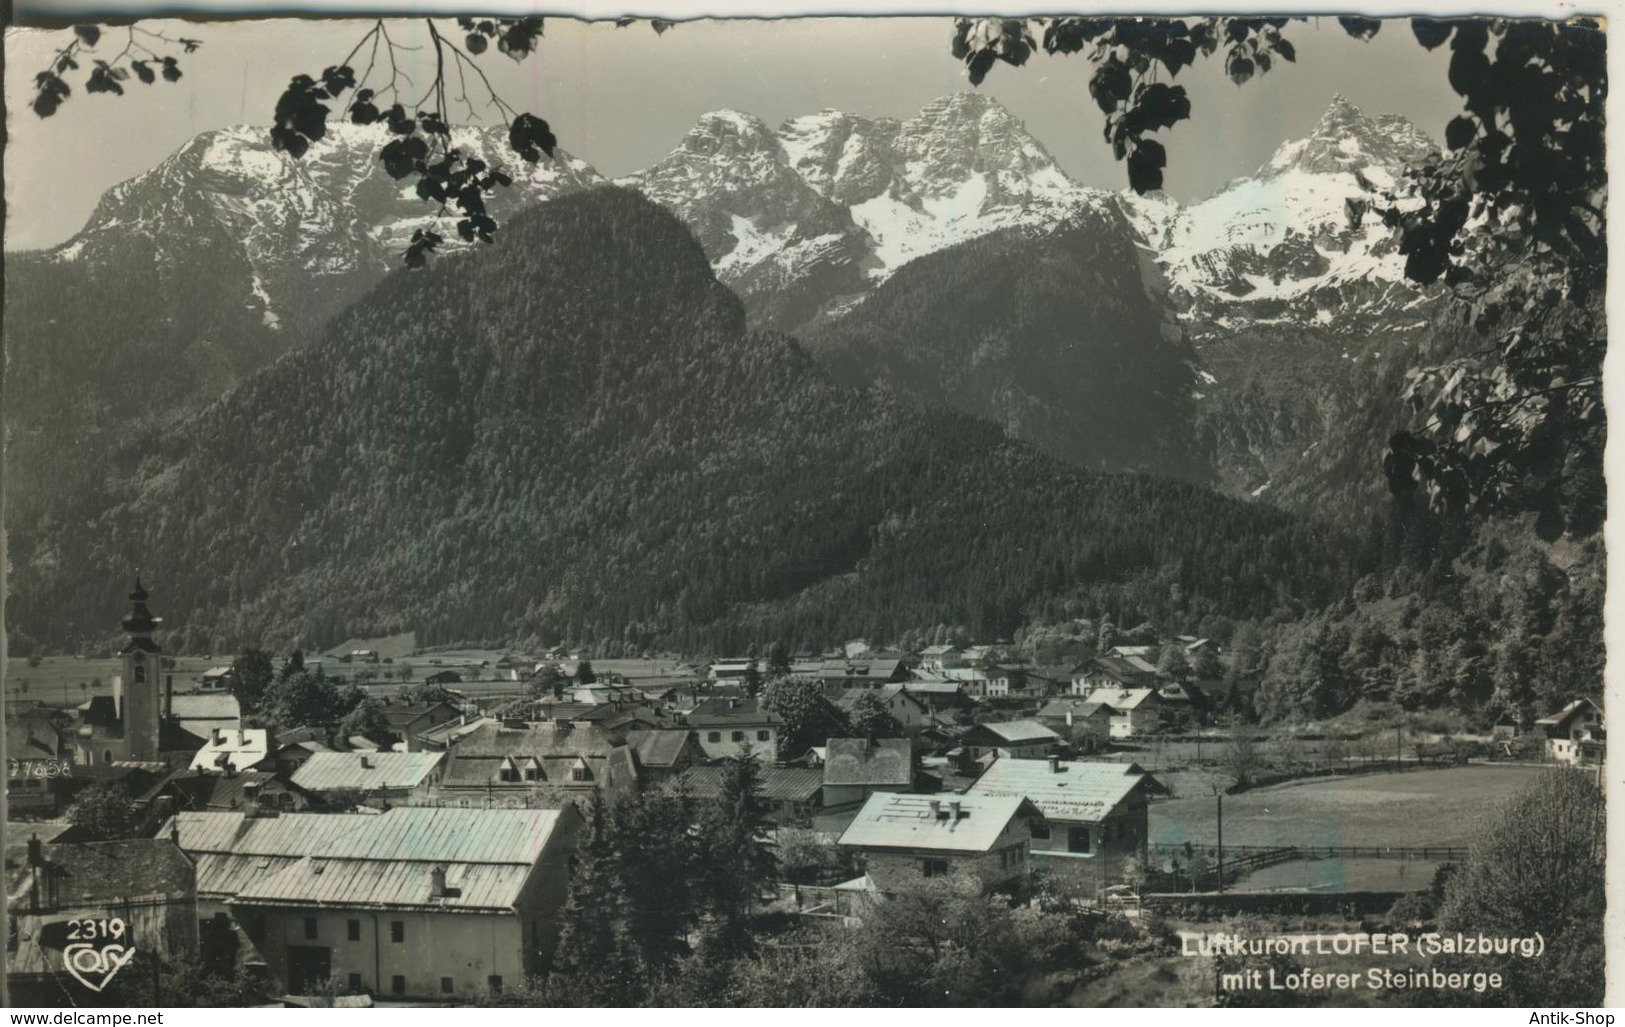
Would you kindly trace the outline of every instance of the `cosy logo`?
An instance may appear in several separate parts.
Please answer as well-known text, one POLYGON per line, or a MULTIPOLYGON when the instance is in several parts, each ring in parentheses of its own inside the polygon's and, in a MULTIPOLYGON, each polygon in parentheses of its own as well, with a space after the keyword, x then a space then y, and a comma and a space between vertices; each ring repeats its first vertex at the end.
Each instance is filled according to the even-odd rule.
POLYGON ((136 947, 123 943, 128 927, 121 918, 78 918, 42 925, 41 942, 48 947, 62 949, 64 967, 71 976, 92 991, 101 992, 117 973, 134 958, 136 947))

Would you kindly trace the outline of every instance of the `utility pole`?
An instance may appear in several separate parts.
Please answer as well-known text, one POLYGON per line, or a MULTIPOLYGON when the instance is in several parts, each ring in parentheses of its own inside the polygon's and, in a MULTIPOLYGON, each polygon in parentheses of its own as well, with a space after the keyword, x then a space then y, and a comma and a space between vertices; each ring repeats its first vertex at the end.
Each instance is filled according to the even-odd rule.
POLYGON ((1218 891, 1222 894, 1224 890, 1224 871, 1222 821, 1222 798, 1223 794, 1222 789, 1215 792, 1217 815, 1217 824, 1218 842, 1217 849, 1218 891))

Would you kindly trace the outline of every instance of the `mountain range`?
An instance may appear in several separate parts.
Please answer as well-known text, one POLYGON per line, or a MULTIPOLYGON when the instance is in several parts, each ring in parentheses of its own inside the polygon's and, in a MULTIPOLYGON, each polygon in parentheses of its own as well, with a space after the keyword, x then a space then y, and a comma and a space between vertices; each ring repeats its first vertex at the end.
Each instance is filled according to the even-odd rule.
MULTIPOLYGON (((693 233, 718 279, 738 296, 753 327, 795 333, 842 383, 878 385, 975 415, 1077 466, 1165 473, 1330 517, 1381 497, 1373 456, 1399 416, 1398 386, 1419 345, 1438 344, 1438 295, 1406 283, 1392 239, 1373 220, 1352 228, 1346 211, 1437 151, 1402 117, 1368 117, 1339 96, 1306 139, 1284 142, 1266 165, 1195 205, 1077 186, 1012 113, 983 93, 965 92, 934 101, 908 120, 827 111, 790 119, 776 129, 738 110, 704 114, 667 157, 618 181, 670 209, 693 233)), ((389 179, 376 159, 383 128, 338 125, 299 162, 272 151, 263 130, 240 128, 203 133, 151 171, 108 191, 82 231, 51 251, 9 255, 7 403, 16 512, 38 514, 73 453, 181 420, 309 337, 395 267, 407 236, 434 218, 408 186, 389 179)), ((460 130, 453 144, 510 171, 518 181, 490 201, 501 221, 530 204, 609 184, 593 167, 563 151, 531 168, 507 153, 500 130, 460 130)))

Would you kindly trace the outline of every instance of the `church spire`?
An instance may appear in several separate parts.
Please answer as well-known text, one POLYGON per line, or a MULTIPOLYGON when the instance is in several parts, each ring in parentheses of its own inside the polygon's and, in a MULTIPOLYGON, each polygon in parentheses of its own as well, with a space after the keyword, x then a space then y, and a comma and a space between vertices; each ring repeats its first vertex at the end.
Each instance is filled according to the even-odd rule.
POLYGON ((129 595, 132 605, 131 612, 122 620, 122 627, 130 635, 126 650, 139 649, 149 652, 155 652, 159 650, 151 637, 163 619, 154 617, 145 603, 149 595, 137 575, 134 589, 129 595))

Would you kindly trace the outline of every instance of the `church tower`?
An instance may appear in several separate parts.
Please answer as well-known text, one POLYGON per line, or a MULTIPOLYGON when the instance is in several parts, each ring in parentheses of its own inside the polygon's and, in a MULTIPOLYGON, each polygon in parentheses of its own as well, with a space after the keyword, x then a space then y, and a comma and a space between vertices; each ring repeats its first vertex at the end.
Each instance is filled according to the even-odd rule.
POLYGON ((138 577, 131 593, 132 610, 121 622, 129 640, 120 653, 123 661, 122 692, 120 715, 124 731, 124 741, 129 760, 159 760, 161 727, 166 714, 163 691, 161 687, 162 663, 159 647, 152 637, 162 619, 153 617, 146 604, 148 596, 138 577))

